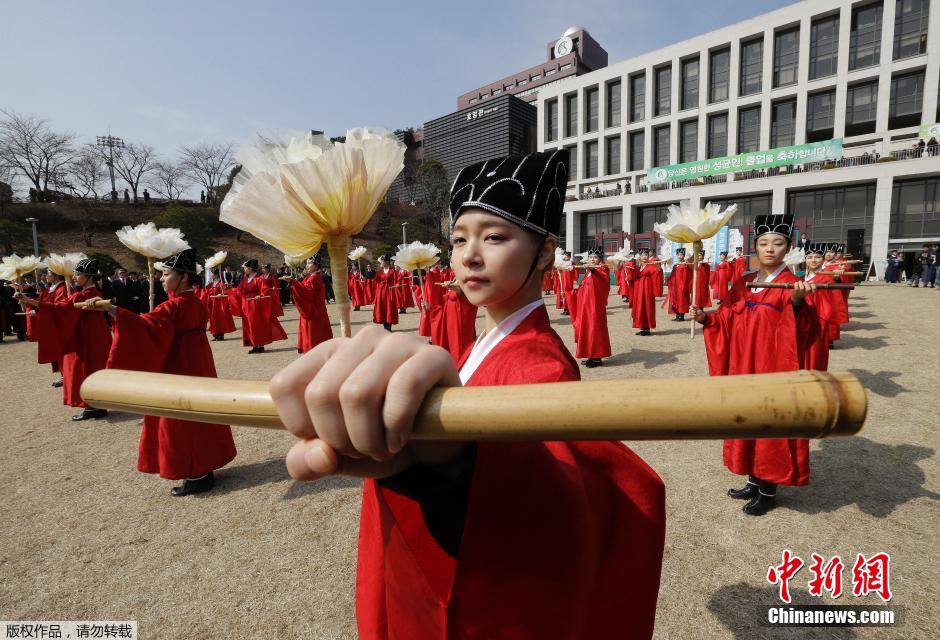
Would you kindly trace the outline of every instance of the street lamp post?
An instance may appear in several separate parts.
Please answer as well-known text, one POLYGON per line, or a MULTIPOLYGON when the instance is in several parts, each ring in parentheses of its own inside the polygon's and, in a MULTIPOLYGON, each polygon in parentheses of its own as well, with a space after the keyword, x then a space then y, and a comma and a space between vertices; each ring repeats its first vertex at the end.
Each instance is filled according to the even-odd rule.
POLYGON ((113 149, 117 148, 121 149, 125 148, 125 143, 120 137, 114 137, 110 135, 104 136, 97 136, 97 146, 108 148, 108 159, 106 163, 109 170, 112 188, 111 193, 113 203, 116 203, 117 197, 114 170, 113 149))
POLYGON ((37 228, 36 224, 39 220, 35 218, 31 217, 26 219, 26 222, 31 223, 32 227, 32 231, 34 254, 37 257, 39 257, 39 248, 38 241, 37 228))
POLYGON ((402 230, 403 244, 407 244, 407 230, 406 228, 408 224, 408 222, 407 221, 402 223, 402 230))

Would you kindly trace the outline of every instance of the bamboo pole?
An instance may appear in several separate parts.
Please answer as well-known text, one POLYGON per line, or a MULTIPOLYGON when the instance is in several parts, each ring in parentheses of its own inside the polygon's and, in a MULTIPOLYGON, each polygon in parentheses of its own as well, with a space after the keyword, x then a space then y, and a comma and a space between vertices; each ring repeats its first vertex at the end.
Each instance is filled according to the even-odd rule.
MULTIPOLYGON (((775 288, 782 289, 793 289, 795 283, 767 282, 749 282, 745 285, 751 289, 775 288)), ((846 283, 813 283, 818 290, 854 290, 855 285, 846 283)))
MULTIPOLYGON (((693 241, 693 271, 692 294, 692 306, 698 309, 697 292, 698 266, 700 262, 700 252, 703 245, 701 240, 693 241)), ((694 339, 696 323, 694 316, 692 317, 690 329, 690 338, 694 339)))
MULTIPOLYGON (((483 387, 438 388, 430 391, 417 414, 413 440, 487 441, 532 440, 667 440, 745 438, 812 438, 855 434, 862 428, 867 410, 867 397, 859 380, 849 372, 792 371, 780 373, 682 379, 639 379, 483 387)), ((105 369, 90 375, 81 386, 82 397, 91 407, 204 422, 275 429, 283 429, 265 381, 229 380, 105 369)))
POLYGON ((347 235, 329 236, 327 242, 335 301, 339 308, 341 337, 351 337, 351 323, 350 318, 351 308, 348 290, 348 274, 347 261, 349 240, 347 235))
POLYGON ((153 312, 154 308, 155 297, 154 290, 154 258, 150 257, 147 257, 147 261, 149 282, 149 311, 153 312))

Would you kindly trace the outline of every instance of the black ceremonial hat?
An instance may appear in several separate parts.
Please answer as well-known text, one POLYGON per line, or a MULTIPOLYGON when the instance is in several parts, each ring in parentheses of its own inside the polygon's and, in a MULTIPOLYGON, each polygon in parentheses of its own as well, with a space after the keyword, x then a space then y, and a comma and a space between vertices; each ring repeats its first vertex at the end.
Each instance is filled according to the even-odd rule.
POLYGON ((684 255, 686 254, 686 250, 684 247, 680 247, 674 252, 678 255, 679 254, 684 255))
POLYGON ((248 259, 242 265, 242 267, 252 268, 255 272, 259 270, 259 265, 257 259, 248 259))
POLYGON ((511 156, 490 160, 465 167, 457 176, 451 189, 450 220, 452 226, 465 209, 475 207, 490 212, 537 234, 558 237, 568 178, 568 152, 565 148, 553 151, 511 156))
POLYGON ((811 255, 813 254, 823 256, 828 249, 829 245, 826 243, 810 243, 806 245, 805 250, 806 255, 811 255))
POLYGON ((91 258, 85 258, 78 262, 74 270, 75 274, 80 274, 92 276, 97 275, 99 270, 99 263, 97 259, 91 258))
POLYGON ((595 255, 600 258, 604 258, 604 251, 602 247, 595 245, 587 251, 588 255, 595 255))
POLYGON ((197 262, 194 250, 190 248, 184 250, 179 253, 169 257, 163 261, 163 266, 178 271, 198 275, 197 270, 197 262))
POLYGON ((794 220, 794 216, 785 214, 774 214, 770 215, 755 216, 754 228, 755 238, 771 233, 783 235, 788 238, 791 236, 794 220))
POLYGON ((309 260, 308 261, 312 262, 318 266, 322 266, 322 258, 321 254, 318 253, 307 259, 309 260))

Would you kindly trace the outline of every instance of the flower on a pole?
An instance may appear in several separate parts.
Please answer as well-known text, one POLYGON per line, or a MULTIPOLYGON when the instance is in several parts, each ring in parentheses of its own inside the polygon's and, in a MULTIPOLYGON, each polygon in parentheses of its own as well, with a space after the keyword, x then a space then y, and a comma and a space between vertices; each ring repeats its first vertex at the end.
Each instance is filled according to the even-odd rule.
POLYGON ((730 205, 722 212, 719 205, 709 203, 702 209, 695 209, 670 205, 667 220, 663 223, 656 223, 653 230, 658 234, 674 242, 685 244, 703 240, 713 236, 730 221, 737 209, 737 204, 730 205))
POLYGON ((440 259, 440 249, 433 244, 416 241, 411 243, 398 245, 398 251, 392 258, 393 262, 398 266, 406 271, 425 270, 437 263, 440 259))

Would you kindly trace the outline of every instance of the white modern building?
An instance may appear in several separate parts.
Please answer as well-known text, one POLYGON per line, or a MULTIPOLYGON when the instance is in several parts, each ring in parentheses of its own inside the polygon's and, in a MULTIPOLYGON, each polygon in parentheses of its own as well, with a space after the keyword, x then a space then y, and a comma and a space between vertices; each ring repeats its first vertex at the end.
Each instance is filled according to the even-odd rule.
POLYGON ((892 248, 912 252, 925 243, 940 242, 940 146, 932 145, 924 127, 940 122, 940 6, 930 7, 929 0, 808 0, 543 88, 538 97, 538 149, 569 148, 572 158, 563 240, 569 250, 581 251, 598 241, 610 247, 628 237, 636 248, 654 242, 652 223, 663 220, 670 204, 704 205, 707 201, 739 204, 733 224, 747 237, 755 214, 794 213, 800 232, 814 241, 844 241, 853 253, 873 260, 880 276, 884 258, 892 248), (842 143, 842 159, 704 176, 654 185, 649 169, 829 140, 842 143))

